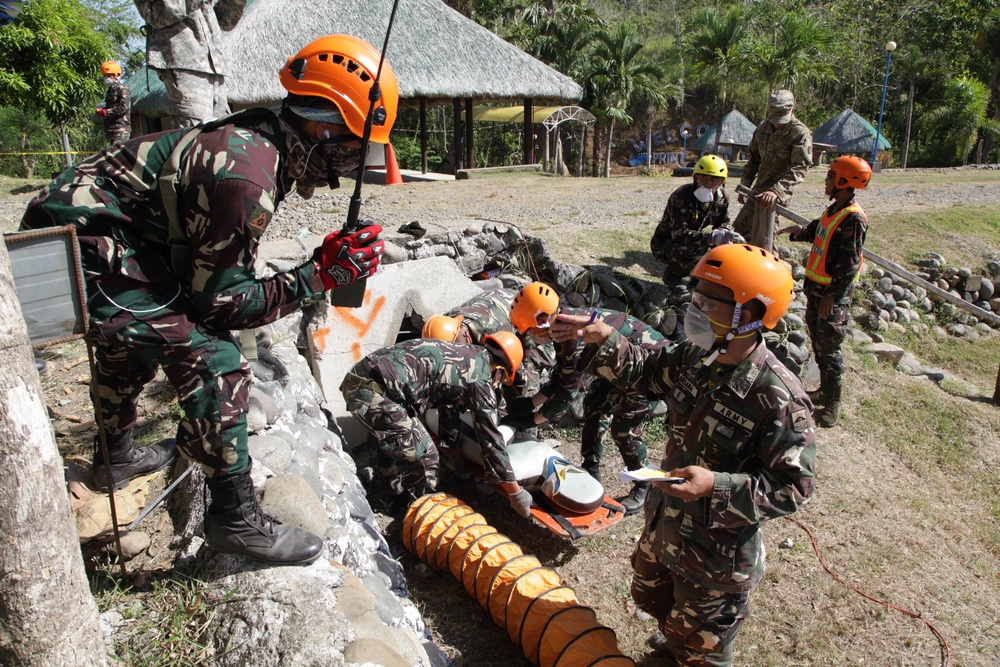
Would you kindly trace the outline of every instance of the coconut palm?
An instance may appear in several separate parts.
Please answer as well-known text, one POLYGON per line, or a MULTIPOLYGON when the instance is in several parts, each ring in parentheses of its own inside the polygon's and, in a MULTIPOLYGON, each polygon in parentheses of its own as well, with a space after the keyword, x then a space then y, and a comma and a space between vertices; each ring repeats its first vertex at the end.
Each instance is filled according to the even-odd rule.
MULTIPOLYGON (((720 124, 726 108, 727 83, 730 76, 737 72, 743 59, 745 43, 749 36, 749 30, 751 13, 738 4, 723 12, 712 8, 698 10, 693 21, 693 35, 690 42, 691 54, 695 69, 713 76, 719 82, 719 104, 717 128, 720 124)), ((713 152, 718 152, 718 132, 713 152)))
POLYGON ((768 93, 780 87, 793 88, 801 79, 808 78, 820 80, 828 77, 832 72, 829 59, 826 54, 833 42, 833 34, 826 22, 817 16, 791 13, 780 18, 771 35, 761 35, 744 43, 743 50, 743 62, 746 69, 755 74, 767 84, 768 93))
POLYGON ((925 115, 923 120, 928 128, 947 128, 948 135, 956 144, 957 153, 960 157, 963 165, 968 164, 969 156, 981 132, 995 136, 1000 134, 1000 122, 988 115, 990 96, 989 88, 979 80, 968 76, 963 76, 951 79, 946 86, 946 103, 925 115))
POLYGON ((904 170, 907 166, 911 132, 913 112, 915 100, 915 88, 917 81, 923 77, 931 63, 930 59, 924 56, 916 46, 910 46, 899 53, 893 63, 895 69, 909 85, 907 117, 902 156, 902 166, 904 170))

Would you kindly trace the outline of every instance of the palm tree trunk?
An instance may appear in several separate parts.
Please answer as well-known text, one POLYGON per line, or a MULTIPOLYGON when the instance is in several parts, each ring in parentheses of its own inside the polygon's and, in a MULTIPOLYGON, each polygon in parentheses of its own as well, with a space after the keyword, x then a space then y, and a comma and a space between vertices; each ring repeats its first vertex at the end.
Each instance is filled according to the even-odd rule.
POLYGON ((908 113, 905 134, 902 161, 902 167, 905 171, 907 167, 908 156, 910 141, 910 137, 914 104, 914 95, 915 83, 911 81, 909 96, 908 113))
POLYGON ((721 135, 721 125, 725 112, 727 90, 726 89, 727 78, 724 74, 721 78, 720 108, 717 117, 716 129, 712 153, 718 155, 719 145, 721 135))
POLYGON ((605 169, 605 178, 610 178, 610 166, 612 149, 614 125, 614 121, 612 118, 609 128, 607 143, 607 147, 605 169))

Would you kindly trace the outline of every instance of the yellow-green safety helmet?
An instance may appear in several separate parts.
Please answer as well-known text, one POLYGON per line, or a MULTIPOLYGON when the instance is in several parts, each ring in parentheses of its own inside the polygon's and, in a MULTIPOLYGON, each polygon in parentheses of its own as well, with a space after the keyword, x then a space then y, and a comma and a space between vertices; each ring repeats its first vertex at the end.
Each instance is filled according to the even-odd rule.
POLYGON ((712 177, 718 177, 725 180, 728 176, 728 170, 727 165, 724 159, 717 155, 705 155, 698 160, 693 170, 693 175, 704 175, 712 177))

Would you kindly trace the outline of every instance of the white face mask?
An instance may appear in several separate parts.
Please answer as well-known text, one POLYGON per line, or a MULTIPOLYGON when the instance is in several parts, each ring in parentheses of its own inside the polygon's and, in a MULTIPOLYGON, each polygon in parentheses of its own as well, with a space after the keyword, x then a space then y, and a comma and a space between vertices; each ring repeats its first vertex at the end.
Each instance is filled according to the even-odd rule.
POLYGON ((694 191, 694 195, 696 199, 703 203, 711 202, 714 198, 714 193, 712 189, 701 186, 694 191))
POLYGON ((707 352, 712 350, 720 336, 714 330, 708 315, 692 304, 688 306, 684 319, 684 332, 688 339, 696 346, 707 352))
POLYGON ((112 76, 104 76, 103 80, 106 86, 111 86, 116 80, 116 78, 112 76))

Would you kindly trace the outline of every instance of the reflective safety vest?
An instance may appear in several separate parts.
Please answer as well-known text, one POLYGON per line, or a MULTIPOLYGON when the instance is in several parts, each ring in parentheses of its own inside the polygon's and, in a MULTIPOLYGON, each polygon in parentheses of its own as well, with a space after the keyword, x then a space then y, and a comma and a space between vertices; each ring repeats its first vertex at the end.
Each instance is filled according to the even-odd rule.
MULTIPOLYGON (((831 215, 826 210, 820 220, 806 265, 806 277, 816 283, 826 285, 832 284, 832 277, 826 272, 826 262, 830 239, 843 219, 852 213, 857 213, 867 222, 864 212, 858 204, 854 203, 831 215)), ((855 282, 859 279, 863 262, 863 253, 859 264, 857 273, 854 278, 855 282)))

